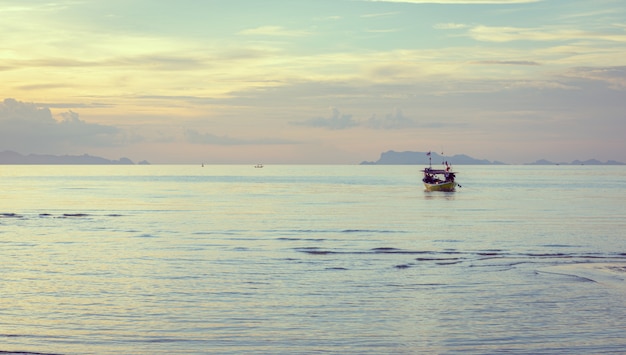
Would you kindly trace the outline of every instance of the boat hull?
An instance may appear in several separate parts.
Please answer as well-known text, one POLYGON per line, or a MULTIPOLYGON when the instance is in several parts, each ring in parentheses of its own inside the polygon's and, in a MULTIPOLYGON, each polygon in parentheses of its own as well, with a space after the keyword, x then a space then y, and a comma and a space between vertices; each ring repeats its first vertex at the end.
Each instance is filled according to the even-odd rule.
POLYGON ((455 191, 456 184, 457 183, 453 181, 451 182, 445 182, 436 184, 424 183, 425 189, 427 191, 455 191))

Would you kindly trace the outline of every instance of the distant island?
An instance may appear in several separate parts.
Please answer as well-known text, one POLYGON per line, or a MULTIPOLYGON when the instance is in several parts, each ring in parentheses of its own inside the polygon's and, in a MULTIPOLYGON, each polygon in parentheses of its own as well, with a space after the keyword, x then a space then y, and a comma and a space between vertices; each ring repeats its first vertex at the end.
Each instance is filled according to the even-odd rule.
MULTIPOLYGON (((429 164, 429 157, 426 152, 415 152, 409 151, 401 152, 389 151, 381 154, 380 158, 374 162, 363 161, 359 165, 425 165, 429 164)), ((444 161, 447 161, 454 164, 465 165, 504 165, 505 163, 497 161, 491 161, 484 159, 476 159, 466 155, 443 156, 431 151, 430 159, 431 157, 433 163, 437 165, 444 161)))
MULTIPOLYGON (((16 165, 134 165, 134 162, 127 158, 121 158, 118 160, 111 160, 86 154, 77 156, 69 155, 55 156, 57 155, 45 155, 33 154, 25 155, 12 151, 0 152, 0 164, 7 165, 11 164, 16 165)), ((140 165, 147 165, 150 163, 144 160, 138 163, 140 165)))
MULTIPOLYGON (((363 161, 359 165, 425 165, 429 164, 429 157, 426 152, 416 152, 408 151, 402 152, 388 151, 381 154, 380 158, 376 161, 363 161)), ((499 161, 491 161, 484 159, 477 159, 463 154, 451 156, 443 156, 431 151, 430 157, 433 163, 437 165, 444 161, 454 164, 463 165, 504 165, 507 164, 499 161)), ((576 160, 569 163, 556 163, 543 159, 524 165, 625 165, 624 163, 612 160, 604 162, 594 159, 584 161, 576 160)))

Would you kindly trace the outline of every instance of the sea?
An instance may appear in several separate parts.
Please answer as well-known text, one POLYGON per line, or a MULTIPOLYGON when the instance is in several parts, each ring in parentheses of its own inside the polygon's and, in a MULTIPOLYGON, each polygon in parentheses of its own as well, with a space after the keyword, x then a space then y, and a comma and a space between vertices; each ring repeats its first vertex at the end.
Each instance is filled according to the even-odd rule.
POLYGON ((1 165, 0 175, 0 354, 611 354, 626 354, 626 166, 454 165, 459 186, 455 192, 425 192, 418 165, 334 165, 197 165, 1 165))

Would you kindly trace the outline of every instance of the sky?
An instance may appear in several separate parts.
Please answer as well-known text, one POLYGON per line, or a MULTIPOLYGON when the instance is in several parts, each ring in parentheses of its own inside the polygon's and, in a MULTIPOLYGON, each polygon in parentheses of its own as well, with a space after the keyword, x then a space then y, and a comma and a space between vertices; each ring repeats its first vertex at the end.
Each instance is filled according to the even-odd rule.
POLYGON ((376 160, 385 151, 436 151, 447 155, 466 154, 479 159, 497 160, 513 164, 546 159, 557 162, 592 159, 626 161, 626 1, 620 0, 179 0, 0 0, 0 151, 11 150, 24 154, 93 155, 114 159, 122 157, 154 163, 231 164, 352 164, 376 160))

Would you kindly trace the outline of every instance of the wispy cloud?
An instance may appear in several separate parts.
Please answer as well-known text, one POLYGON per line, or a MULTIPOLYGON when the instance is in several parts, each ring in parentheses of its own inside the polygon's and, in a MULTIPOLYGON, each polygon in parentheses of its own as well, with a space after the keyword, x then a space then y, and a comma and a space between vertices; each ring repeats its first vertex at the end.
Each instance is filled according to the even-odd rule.
POLYGON ((192 70, 206 65, 196 59, 187 57, 154 53, 156 54, 150 54, 134 56, 127 56, 88 60, 78 60, 70 58, 63 58, 45 57, 35 60, 14 60, 10 62, 14 68, 35 67, 69 68, 92 67, 137 67, 141 66, 161 70, 192 70))
POLYGON ((246 29, 239 32, 239 34, 243 35, 252 36, 265 36, 288 37, 298 37, 303 36, 310 35, 310 32, 299 30, 292 30, 285 28, 281 26, 269 26, 262 26, 254 28, 246 29))
POLYGON ((34 104, 40 107, 57 108, 71 109, 82 108, 109 108, 114 106, 113 104, 97 102, 86 103, 80 102, 58 102, 56 103, 37 103, 34 104))
POLYGON ((371 30, 366 30, 367 33, 393 33, 398 32, 401 30, 399 29, 369 29, 371 30))
POLYGON ((383 130, 394 129, 413 128, 419 126, 417 122, 410 118, 406 117, 400 109, 396 109, 393 113, 382 116, 372 115, 368 120, 358 120, 349 114, 343 114, 338 108, 332 107, 330 116, 326 117, 317 117, 298 122, 291 122, 296 125, 320 128, 324 128, 332 130, 340 130, 359 127, 363 127, 373 129, 385 129, 383 130))
POLYGON ((329 15, 331 16, 317 17, 313 20, 318 21, 337 21, 343 19, 343 17, 338 15, 329 15))
POLYGON ((374 18, 383 17, 394 16, 400 13, 398 12, 385 12, 383 13, 373 13, 361 15, 360 17, 365 18, 374 18))
POLYGON ((530 3, 539 2, 544 0, 366 0, 373 2, 385 2, 398 3, 421 4, 497 4, 501 4, 505 5, 507 4, 530 3))
POLYGON ((606 82, 612 90, 622 90, 626 89, 626 66, 616 66, 614 67, 584 67, 574 68, 567 72, 565 75, 570 77, 581 78, 588 80, 606 82))
POLYGON ((473 62, 473 64, 494 65, 505 65, 526 66, 536 66, 541 64, 535 61, 517 60, 485 60, 483 61, 479 61, 473 62))
POLYGON ((342 114, 339 109, 333 107, 331 110, 331 115, 328 117, 317 117, 313 118, 303 121, 296 122, 292 122, 292 124, 296 125, 314 127, 331 129, 332 130, 338 130, 345 129, 358 126, 360 124, 353 119, 352 115, 346 114, 342 114))
POLYGON ((230 137, 228 136, 220 136, 208 133, 201 133, 196 130, 190 129, 185 131, 185 136, 186 140, 190 143, 197 144, 220 145, 235 145, 250 144, 244 140, 230 137))
POLYGON ((187 142, 195 144, 229 146, 240 145, 272 145, 295 144, 299 143, 294 141, 280 138, 266 138, 244 139, 231 137, 227 135, 223 135, 221 136, 210 133, 202 133, 193 129, 187 129, 185 132, 185 138, 187 142))
POLYGON ((468 27, 466 24, 454 23, 437 23, 432 27, 436 29, 447 30, 462 29, 468 27))
POLYGON ((532 41, 562 41, 587 39, 600 40, 619 42, 626 42, 626 34, 605 33, 599 32, 593 32, 576 29, 558 28, 554 27, 532 28, 493 26, 478 25, 469 30, 468 35, 472 38, 478 41, 493 42, 532 41))
POLYGON ((365 124, 367 127, 375 129, 394 129, 413 128, 418 126, 417 122, 410 118, 406 117, 400 109, 396 109, 393 114, 388 114, 383 117, 379 117, 375 115, 371 117, 365 124))

